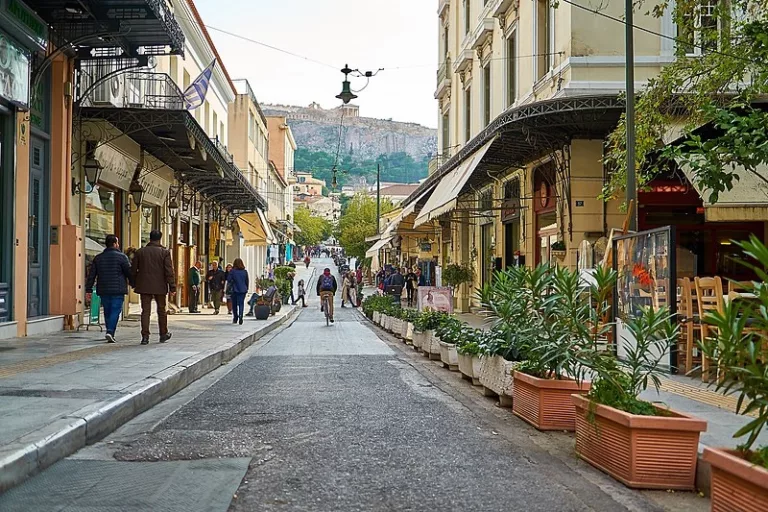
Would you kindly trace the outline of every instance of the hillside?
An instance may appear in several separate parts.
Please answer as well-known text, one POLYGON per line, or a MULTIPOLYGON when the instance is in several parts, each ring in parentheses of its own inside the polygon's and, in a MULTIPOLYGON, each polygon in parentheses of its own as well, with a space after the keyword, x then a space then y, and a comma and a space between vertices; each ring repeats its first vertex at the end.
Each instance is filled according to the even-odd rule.
POLYGON ((428 161, 435 155, 437 141, 436 130, 416 124, 360 117, 358 107, 353 105, 327 110, 314 103, 308 107, 277 105, 262 105, 265 114, 285 116, 292 131, 298 147, 295 160, 295 169, 305 171, 312 171, 315 176, 326 180, 330 184, 331 169, 339 150, 339 167, 344 173, 338 175, 339 186, 354 181, 359 177, 364 177, 369 183, 375 181, 376 163, 380 163, 382 170, 382 180, 397 182, 413 182, 426 177, 428 161), (338 136, 343 113, 343 124, 340 145, 338 136))

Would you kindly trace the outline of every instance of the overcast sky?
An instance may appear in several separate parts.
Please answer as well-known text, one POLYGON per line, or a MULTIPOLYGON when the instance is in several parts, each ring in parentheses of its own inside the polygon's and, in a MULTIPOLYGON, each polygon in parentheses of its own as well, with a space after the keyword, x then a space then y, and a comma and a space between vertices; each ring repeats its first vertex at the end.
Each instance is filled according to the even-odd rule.
MULTIPOLYGON (((277 103, 306 106, 315 101, 327 109, 341 104, 335 97, 341 90, 342 74, 339 70, 346 64, 363 71, 384 68, 356 100, 362 116, 414 122, 436 128, 437 107, 433 95, 436 87, 437 51, 437 0, 194 0, 232 78, 248 78, 260 103, 277 103), (214 28, 241 35, 326 64, 319 64, 298 58, 222 33, 214 28)), ((365 79, 354 79, 351 88, 359 90, 365 83, 365 79)))

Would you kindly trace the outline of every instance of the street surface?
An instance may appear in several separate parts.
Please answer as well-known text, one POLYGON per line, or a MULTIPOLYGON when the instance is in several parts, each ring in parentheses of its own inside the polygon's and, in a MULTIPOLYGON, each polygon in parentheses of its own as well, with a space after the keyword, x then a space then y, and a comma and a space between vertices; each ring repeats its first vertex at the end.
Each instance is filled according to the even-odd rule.
MULTIPOLYGON (((468 383, 373 327, 356 309, 336 307, 336 323, 327 328, 314 291, 315 279, 308 283, 309 305, 292 325, 247 350, 237 358, 131 422, 101 442, 61 462, 0 497, 0 511, 228 511, 507 510, 542 511, 707 510, 708 503, 692 494, 675 498, 664 493, 640 493, 629 490, 575 458, 569 435, 539 433, 484 397, 468 383)), ((331 260, 316 260, 317 276, 331 260)))

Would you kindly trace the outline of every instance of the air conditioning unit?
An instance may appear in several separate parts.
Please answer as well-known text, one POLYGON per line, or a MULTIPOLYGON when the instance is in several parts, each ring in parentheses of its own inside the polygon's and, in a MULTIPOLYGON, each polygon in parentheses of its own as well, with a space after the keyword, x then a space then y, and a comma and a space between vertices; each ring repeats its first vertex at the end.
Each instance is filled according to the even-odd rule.
POLYGON ((111 105, 117 107, 123 107, 125 99, 125 77, 122 73, 111 77, 96 86, 93 92, 93 101, 94 105, 111 105))

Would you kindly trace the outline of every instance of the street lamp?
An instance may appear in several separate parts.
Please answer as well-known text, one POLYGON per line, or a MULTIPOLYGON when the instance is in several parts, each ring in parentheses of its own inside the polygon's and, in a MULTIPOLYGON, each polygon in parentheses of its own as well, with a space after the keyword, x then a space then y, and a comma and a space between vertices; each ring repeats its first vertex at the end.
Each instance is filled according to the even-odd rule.
POLYGON ((348 79, 348 75, 353 71, 346 65, 341 71, 345 76, 342 86, 342 92, 335 97, 339 99, 345 104, 348 104, 352 100, 357 98, 358 96, 351 91, 351 87, 350 83, 348 79))
POLYGON ((140 209, 142 204, 145 191, 142 185, 137 181, 139 180, 133 179, 130 185, 129 192, 133 200, 133 202, 136 208, 131 208, 130 203, 126 206, 127 212, 134 213, 140 209))

